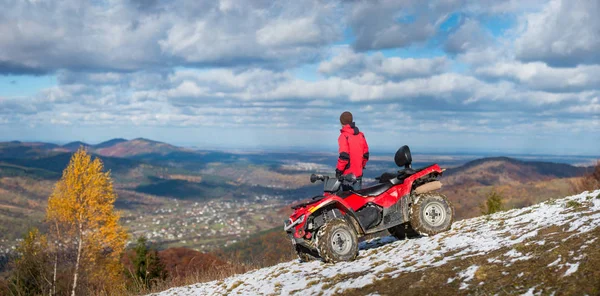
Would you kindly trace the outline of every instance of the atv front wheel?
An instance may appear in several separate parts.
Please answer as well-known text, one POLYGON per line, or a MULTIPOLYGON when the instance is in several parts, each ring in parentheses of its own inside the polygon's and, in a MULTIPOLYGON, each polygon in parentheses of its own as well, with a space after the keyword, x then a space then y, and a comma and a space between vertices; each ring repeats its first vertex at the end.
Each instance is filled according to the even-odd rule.
POLYGON ((410 223, 413 229, 420 234, 435 235, 435 234, 449 230, 452 224, 454 211, 450 203, 445 195, 438 193, 426 193, 416 196, 417 202, 413 204, 410 216, 410 223))
POLYGON ((352 261, 358 256, 358 240, 355 230, 344 219, 336 218, 325 223, 317 232, 316 241, 318 252, 323 261, 332 263, 342 261, 352 261))
POLYGON ((409 239, 419 237, 419 233, 414 230, 410 224, 411 223, 405 223, 390 228, 388 229, 389 233, 395 237, 399 240, 409 239))

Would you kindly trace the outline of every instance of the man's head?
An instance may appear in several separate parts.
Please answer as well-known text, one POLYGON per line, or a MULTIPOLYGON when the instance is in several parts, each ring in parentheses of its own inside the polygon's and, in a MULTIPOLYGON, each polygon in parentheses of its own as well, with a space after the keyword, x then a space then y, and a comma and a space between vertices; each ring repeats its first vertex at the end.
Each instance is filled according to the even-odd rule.
POLYGON ((351 124, 353 121, 353 117, 351 112, 345 111, 340 116, 340 122, 342 125, 351 124))

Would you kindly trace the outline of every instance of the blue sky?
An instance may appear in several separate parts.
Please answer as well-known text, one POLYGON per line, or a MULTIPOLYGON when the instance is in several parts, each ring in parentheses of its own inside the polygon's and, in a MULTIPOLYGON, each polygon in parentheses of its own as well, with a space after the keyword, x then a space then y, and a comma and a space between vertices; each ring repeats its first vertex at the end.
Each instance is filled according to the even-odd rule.
POLYGON ((374 150, 386 151, 405 144, 422 151, 488 151, 500 153, 584 154, 597 155, 600 138, 600 21, 593 12, 600 10, 598 1, 441 0, 437 1, 333 1, 313 0, 291 1, 216 1, 166 0, 68 1, 11 1, 0 12, 0 140, 52 141, 62 143, 78 140, 94 143, 117 137, 131 138, 142 137, 188 146, 240 149, 249 148, 335 150, 340 113, 349 109, 374 150))

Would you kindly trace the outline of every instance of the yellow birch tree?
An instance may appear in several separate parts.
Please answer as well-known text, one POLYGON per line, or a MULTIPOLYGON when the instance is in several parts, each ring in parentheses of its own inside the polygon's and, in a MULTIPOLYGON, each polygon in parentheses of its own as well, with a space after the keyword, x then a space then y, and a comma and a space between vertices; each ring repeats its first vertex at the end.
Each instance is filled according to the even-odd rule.
POLYGON ((123 269, 120 261, 120 257, 125 247, 127 236, 125 229, 119 224, 119 214, 114 211, 114 203, 116 198, 109 172, 103 172, 103 163, 97 158, 93 160, 82 146, 72 157, 60 180, 56 184, 48 202, 47 215, 47 221, 56 228, 65 244, 76 245, 75 263, 72 282, 71 295, 76 295, 78 279, 84 273, 93 285, 102 289, 113 289, 120 279, 120 274, 123 269))

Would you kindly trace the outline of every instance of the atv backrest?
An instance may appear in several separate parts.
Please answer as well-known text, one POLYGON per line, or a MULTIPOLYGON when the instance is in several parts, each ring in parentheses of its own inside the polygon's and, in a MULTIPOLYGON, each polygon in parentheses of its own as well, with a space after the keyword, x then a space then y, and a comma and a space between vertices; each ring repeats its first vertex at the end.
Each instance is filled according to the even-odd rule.
POLYGON ((397 166, 401 167, 410 168, 410 166, 412 162, 412 158, 410 150, 408 146, 404 144, 396 153, 394 159, 397 166))

